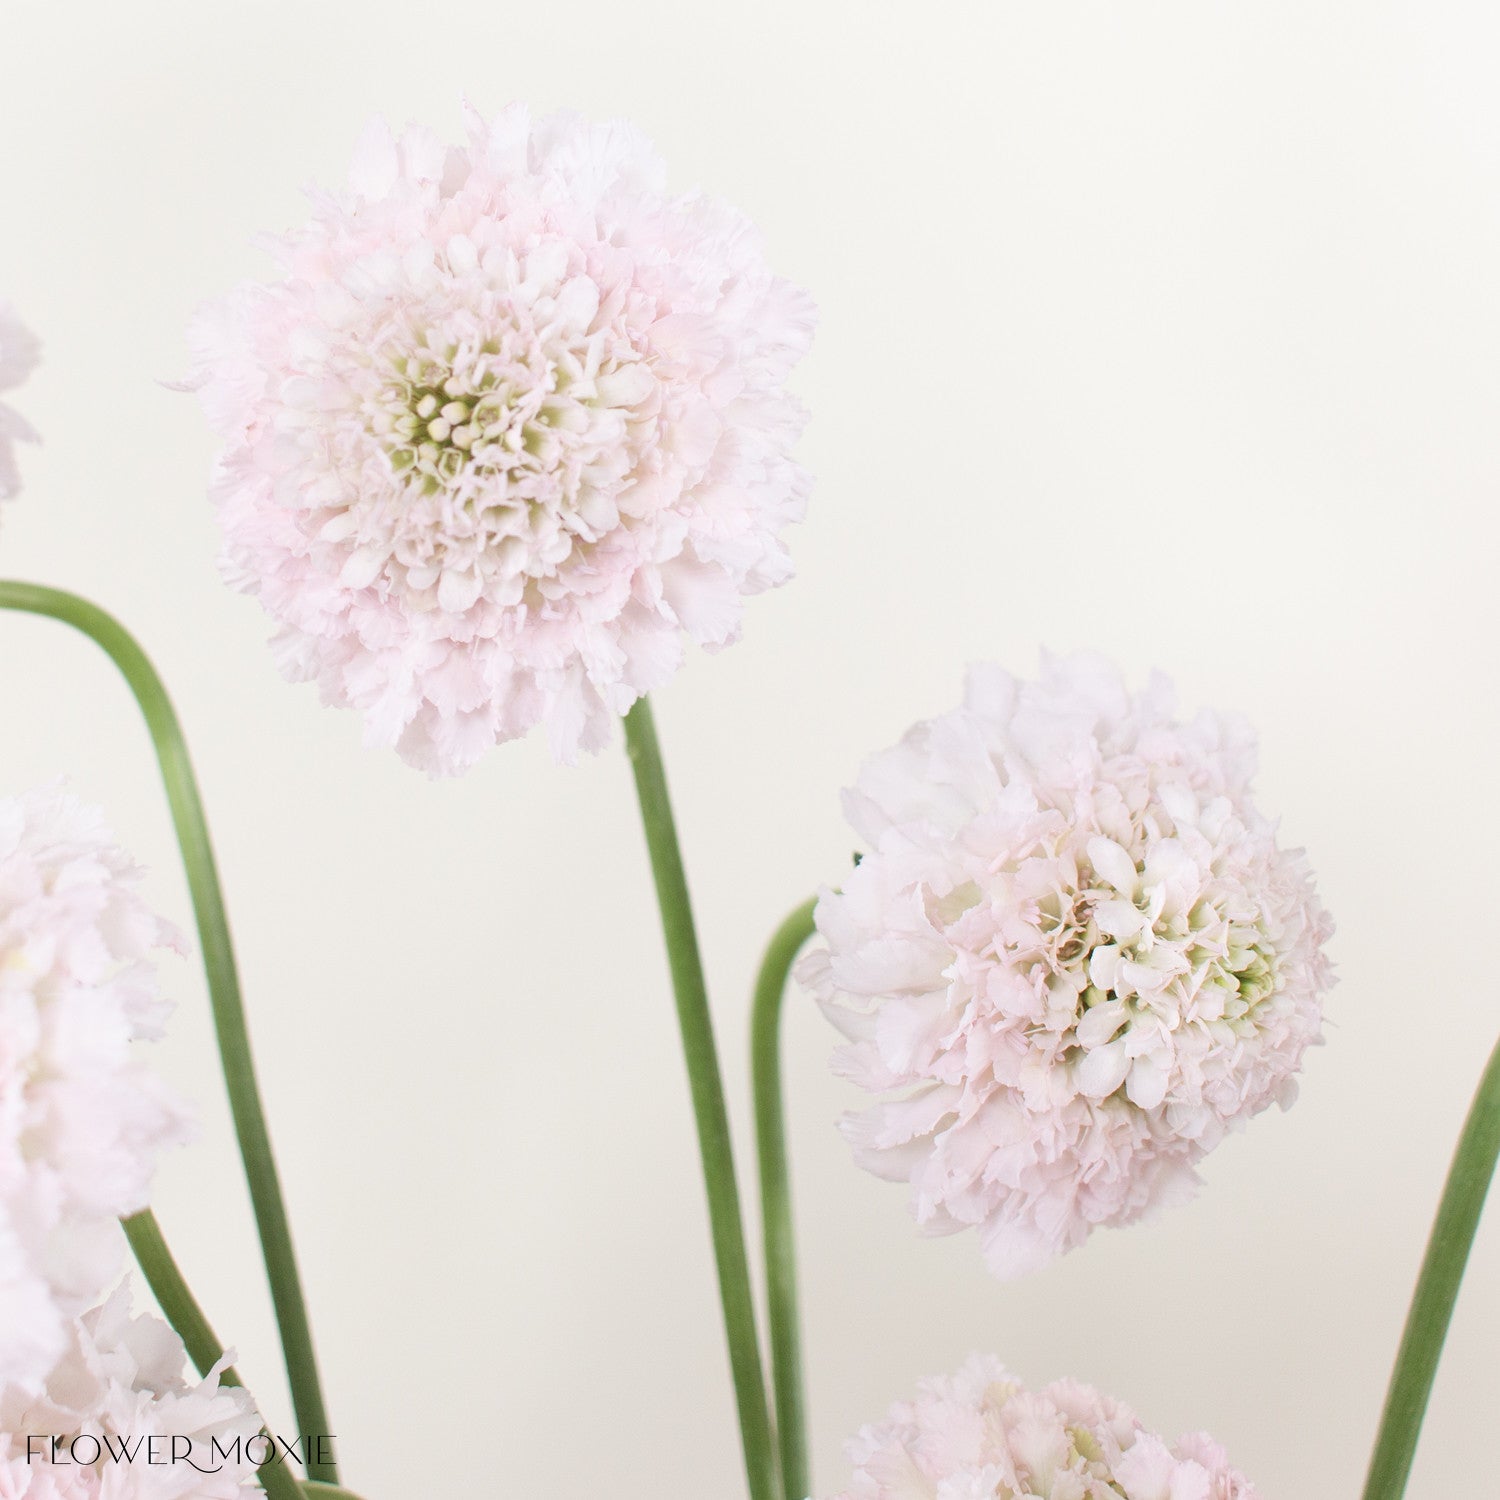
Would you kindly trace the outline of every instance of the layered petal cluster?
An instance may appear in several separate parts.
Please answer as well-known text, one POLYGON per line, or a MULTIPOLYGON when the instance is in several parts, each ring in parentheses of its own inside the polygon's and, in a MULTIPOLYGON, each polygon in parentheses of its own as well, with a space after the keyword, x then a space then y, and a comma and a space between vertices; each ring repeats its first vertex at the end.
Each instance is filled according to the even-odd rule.
POLYGON ((259 598, 278 625, 273 647, 288 677, 318 682, 324 702, 358 709, 368 738, 434 774, 458 773, 493 745, 544 723, 554 755, 567 762, 608 742, 613 717, 677 670, 688 639, 713 650, 737 637, 743 597, 782 583, 792 572, 781 532, 803 513, 808 477, 789 455, 805 419, 783 382, 810 342, 813 314, 806 296, 768 271, 754 228, 730 208, 699 195, 668 196, 661 161, 635 128, 559 115, 535 121, 518 105, 487 121, 470 111, 468 144, 450 149, 416 127, 397 138, 379 121, 363 136, 345 192, 319 197, 310 224, 272 243, 286 279, 242 288, 200 314, 191 333, 204 407, 226 443, 213 479, 229 581, 259 598))
POLYGON ((1284 851, 1250 799, 1254 741, 1243 724, 1207 712, 1178 723, 1165 679, 1134 695, 1106 661, 1081 656, 1045 664, 1039 680, 1021 683, 996 667, 973 670, 962 708, 912 729, 896 747, 869 760, 844 803, 852 825, 872 848, 838 892, 822 892, 816 920, 825 945, 804 958, 800 973, 848 1039, 835 1067, 884 1101, 843 1123, 861 1165, 912 1186, 915 1217, 932 1233, 977 1226, 987 1261, 998 1276, 1020 1275, 1079 1245, 1096 1225, 1120 1225, 1196 1189, 1195 1163, 1233 1128, 1274 1102, 1289 1105, 1305 1049, 1320 1039, 1321 994, 1332 981, 1323 946, 1331 931, 1301 851, 1284 851))
POLYGON ((184 1381, 184 1347, 172 1328, 151 1315, 131 1316, 128 1289, 122 1286, 104 1303, 71 1324, 64 1351, 39 1390, 0 1385, 0 1500, 234 1500, 253 1491, 255 1443, 246 1448, 262 1424, 249 1394, 239 1387, 219 1385, 220 1366, 196 1386, 184 1381))
POLYGON ((185 1113, 139 1056, 136 1043, 158 1037, 167 1011, 150 961, 153 950, 177 942, 174 933, 148 910, 138 891, 139 870, 110 840, 98 814, 55 786, 0 802, 0 1304, 6 1336, 0 1340, 0 1382, 35 1383, 59 1356, 67 1322, 93 1301, 116 1272, 124 1242, 116 1220, 145 1207, 157 1153, 189 1134, 185 1113))
POLYGON ((1257 1500, 1258 1490, 1229 1464, 1225 1451, 1205 1433, 1187 1435, 1171 1446, 1145 1429, 1127 1407, 1087 1386, 1067 1379, 1030 1393, 993 1357, 974 1356, 954 1375, 923 1380, 914 1399, 895 1403, 883 1422, 864 1427, 846 1447, 854 1478, 838 1500, 1133 1500, 1257 1500))
MULTIPOLYGON (((21 384, 36 366, 39 354, 39 342, 22 324, 8 301, 0 298, 0 392, 6 392, 21 384)), ((4 402, 0 400, 0 501, 12 498, 20 492, 21 480, 14 449, 16 441, 37 441, 37 434, 20 414, 4 402)))

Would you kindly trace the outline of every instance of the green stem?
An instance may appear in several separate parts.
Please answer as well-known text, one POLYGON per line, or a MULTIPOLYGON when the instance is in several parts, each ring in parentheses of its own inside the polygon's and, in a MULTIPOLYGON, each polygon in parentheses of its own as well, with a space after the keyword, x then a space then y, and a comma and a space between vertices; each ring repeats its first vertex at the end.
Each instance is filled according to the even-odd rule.
MULTIPOLYGON (((229 928, 203 807, 181 727, 162 680, 137 642, 112 616, 77 595, 25 582, 0 581, 0 607, 54 618, 78 630, 102 648, 120 670, 141 708, 156 752, 192 898, 224 1076, 270 1284, 300 1433, 327 1434, 329 1427, 289 1225, 257 1084, 229 928)), ((338 1476, 333 1464, 314 1464, 309 1477, 336 1483, 338 1476)))
POLYGON ((1400 1500, 1407 1483, 1440 1356, 1486 1196, 1500 1153, 1500 1046, 1495 1045, 1462 1130, 1430 1236, 1389 1386, 1364 1491, 1364 1500, 1400 1500))
POLYGON ((687 885, 649 700, 638 700, 625 718, 625 735, 643 820, 667 950, 696 1123, 725 1327, 737 1400, 745 1466, 752 1500, 777 1500, 776 1465, 727 1113, 709 1006, 687 885))
MULTIPOLYGON (((121 1221, 140 1268, 166 1317, 182 1339, 191 1360, 200 1375, 206 1377, 225 1352, 177 1266, 151 1209, 121 1221)), ((263 1490, 270 1500, 304 1500, 303 1490, 284 1462, 272 1462, 262 1465, 257 1471, 263 1490)), ((220 1371, 220 1385, 244 1388, 244 1383, 232 1367, 220 1371)))
POLYGON ((804 1500, 810 1491, 795 1248, 786 1139, 780 1049, 780 1019, 789 973, 796 956, 814 932, 815 897, 795 909, 774 933, 765 953, 755 986, 751 1028, 751 1059, 756 1126, 776 1427, 785 1500, 804 1500))

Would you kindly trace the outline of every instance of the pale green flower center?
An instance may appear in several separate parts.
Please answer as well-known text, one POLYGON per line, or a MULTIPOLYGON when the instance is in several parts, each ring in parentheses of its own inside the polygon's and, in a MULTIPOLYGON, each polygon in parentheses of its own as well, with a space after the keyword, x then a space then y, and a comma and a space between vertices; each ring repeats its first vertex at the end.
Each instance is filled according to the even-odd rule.
POLYGON ((1257 942, 1248 949, 1232 954, 1226 968, 1226 979, 1233 981, 1238 989, 1237 999, 1233 1003, 1237 1008, 1237 1014, 1226 1003, 1226 1016, 1231 1019, 1249 1014, 1275 991, 1277 979, 1274 952, 1257 942))
POLYGON ((457 349, 445 351, 443 359, 428 350, 393 362, 391 374, 374 400, 369 425, 386 450, 395 473, 414 477, 428 495, 450 486, 470 467, 487 474, 549 465, 558 454, 556 428, 568 402, 558 399, 566 382, 563 373, 536 350, 529 357, 501 359, 498 345, 488 344, 465 360, 457 349))

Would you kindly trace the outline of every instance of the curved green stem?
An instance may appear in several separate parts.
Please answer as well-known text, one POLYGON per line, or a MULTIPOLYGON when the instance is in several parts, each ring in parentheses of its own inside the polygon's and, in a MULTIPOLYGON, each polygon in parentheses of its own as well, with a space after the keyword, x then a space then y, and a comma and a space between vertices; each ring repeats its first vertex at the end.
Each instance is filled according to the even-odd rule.
POLYGON ((651 709, 646 698, 639 699, 624 719, 626 741, 639 799, 666 944, 698 1136, 725 1327, 737 1400, 745 1467, 752 1500, 777 1500, 776 1465, 726 1106, 691 905, 651 709))
MULTIPOLYGON (((224 1076, 264 1256, 300 1433, 317 1435, 329 1430, 308 1318, 283 1198, 258 1090, 229 928, 204 811, 181 727, 162 680, 137 642, 114 618, 79 595, 18 581, 0 581, 0 607, 55 618, 89 637, 106 652, 124 676, 143 713, 158 760, 192 898, 224 1076)), ((334 1465, 314 1464, 309 1477, 337 1483, 334 1465)))
POLYGON ((1389 1386, 1363 1495, 1365 1500, 1399 1500, 1405 1490, 1440 1356, 1486 1196, 1500 1153, 1500 1046, 1495 1045, 1462 1130, 1430 1236, 1389 1386))
POLYGON ((778 928, 765 951, 755 987, 751 1026, 751 1059, 755 1113, 776 1428, 785 1500, 805 1500, 810 1490, 795 1253, 779 1042, 783 999, 792 963, 815 930, 813 916, 817 902, 814 897, 795 909, 778 928))
MULTIPOLYGON (((151 1209, 121 1221, 140 1268, 166 1317, 182 1339, 191 1360, 200 1375, 206 1377, 226 1351, 199 1306, 171 1254, 151 1209)), ((285 1463, 272 1461, 257 1470, 265 1494, 272 1500, 305 1500, 301 1487, 285 1463)), ((243 1388, 243 1382, 232 1367, 220 1371, 219 1384, 243 1388)))

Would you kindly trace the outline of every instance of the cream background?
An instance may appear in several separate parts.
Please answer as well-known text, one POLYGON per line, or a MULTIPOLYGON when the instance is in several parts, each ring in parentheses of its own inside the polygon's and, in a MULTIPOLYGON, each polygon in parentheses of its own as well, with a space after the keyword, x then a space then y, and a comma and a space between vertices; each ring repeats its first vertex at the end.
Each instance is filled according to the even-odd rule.
MULTIPOLYGON (((46 339, 46 364, 19 402, 47 435, 0 530, 3 571, 80 589, 118 611, 154 652, 181 706, 210 808, 348 1480, 365 1495, 730 1496, 740 1493, 728 1385, 660 941, 622 756, 557 771, 536 742, 507 747, 459 784, 427 784, 273 672, 259 608, 219 585, 204 481, 212 447, 193 402, 153 383, 183 370, 182 324, 197 301, 268 267, 248 238, 301 218, 300 184, 336 180, 369 112, 459 131, 458 93, 638 119, 686 186, 701 182, 762 222, 776 266, 816 292, 824 320, 799 384, 815 415, 804 453, 820 478, 790 587, 752 604, 741 646, 692 663, 658 702, 742 1137, 745 991, 761 941, 786 909, 848 860, 836 795, 864 754, 955 699, 965 661, 988 656, 1029 671, 1040 647, 1105 646, 1138 678, 1154 663, 1177 677, 1185 703, 1241 708, 1262 730, 1261 800, 1309 850, 1339 927, 1330 1028, 1293 1113, 1262 1118, 1209 1162, 1199 1202, 1153 1225, 1107 1236, 1020 1286, 991 1282, 970 1239, 919 1241, 899 1190, 854 1171, 830 1122, 851 1099, 826 1073, 827 1027, 798 1005, 787 1032, 819 1490, 842 1484, 841 1439, 915 1381, 988 1347, 1033 1382, 1072 1372, 1129 1400, 1155 1428, 1213 1430, 1271 1500, 1354 1495, 1446 1157, 1495 1027, 1497 399, 1500 107, 1493 85, 1500 23, 1482 4, 855 4, 396 4, 6 3, 0 28, 0 285, 46 339)), ((153 898, 185 926, 190 915, 145 737, 111 668, 85 643, 49 622, 0 620, 0 787, 17 790, 64 770, 150 867, 153 898)), ((180 1008, 165 1062, 203 1107, 204 1143, 165 1166, 157 1206, 201 1297, 285 1431, 290 1429, 194 966, 168 970, 180 1008)), ((1489 1222, 1478 1246, 1411 1493, 1435 1498, 1489 1482, 1500 1235, 1489 1222)))

